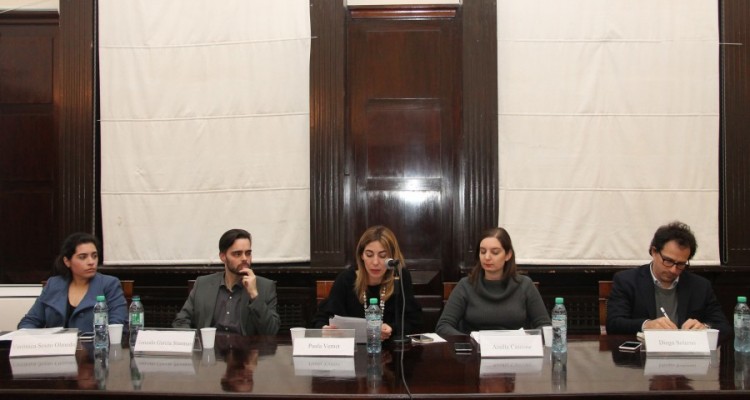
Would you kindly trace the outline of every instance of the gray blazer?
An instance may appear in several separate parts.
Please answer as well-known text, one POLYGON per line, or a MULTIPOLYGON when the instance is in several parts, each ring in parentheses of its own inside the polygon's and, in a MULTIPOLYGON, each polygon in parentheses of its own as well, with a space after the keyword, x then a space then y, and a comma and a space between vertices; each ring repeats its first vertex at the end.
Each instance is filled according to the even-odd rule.
MULTIPOLYGON (((256 275, 258 295, 255 300, 251 301, 249 296, 245 290, 242 291, 242 304, 248 304, 241 310, 241 335, 275 335, 278 331, 280 324, 280 318, 276 309, 277 305, 276 282, 256 275)), ((172 326, 176 328, 200 328, 212 326, 212 320, 218 292, 224 272, 223 271, 209 275, 198 277, 188 298, 173 322, 172 326)))

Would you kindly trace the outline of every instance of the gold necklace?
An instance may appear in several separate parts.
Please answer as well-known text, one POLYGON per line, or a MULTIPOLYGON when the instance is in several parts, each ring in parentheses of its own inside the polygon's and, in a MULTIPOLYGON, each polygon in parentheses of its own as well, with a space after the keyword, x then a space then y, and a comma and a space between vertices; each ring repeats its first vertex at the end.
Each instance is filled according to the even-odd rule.
MULTIPOLYGON (((380 296, 380 307, 381 313, 385 314, 384 313, 385 305, 384 307, 385 301, 384 299, 386 291, 385 286, 381 284, 380 296)), ((362 296, 363 300, 363 304, 365 311, 366 311, 369 306, 369 304, 367 300, 367 291, 366 289, 362 296)))

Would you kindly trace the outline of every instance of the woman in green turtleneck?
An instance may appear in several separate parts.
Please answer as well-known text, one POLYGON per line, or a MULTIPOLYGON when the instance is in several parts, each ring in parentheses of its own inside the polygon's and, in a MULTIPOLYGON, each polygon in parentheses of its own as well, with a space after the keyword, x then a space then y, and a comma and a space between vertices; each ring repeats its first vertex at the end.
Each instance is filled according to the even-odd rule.
POLYGON ((461 279, 451 294, 436 327, 436 333, 445 336, 464 334, 481 330, 494 330, 537 329, 552 324, 540 294, 529 277, 517 273, 514 252, 509 234, 505 229, 498 227, 483 231, 476 249, 477 263, 467 277, 461 279))

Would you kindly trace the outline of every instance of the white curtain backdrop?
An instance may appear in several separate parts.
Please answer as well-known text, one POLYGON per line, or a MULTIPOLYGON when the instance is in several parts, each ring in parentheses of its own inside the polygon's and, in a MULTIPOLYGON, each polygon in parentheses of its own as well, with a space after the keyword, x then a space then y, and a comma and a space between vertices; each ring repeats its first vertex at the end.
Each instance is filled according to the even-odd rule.
POLYGON ((310 29, 309 4, 307 0, 99 0, 102 192, 103 232, 107 264, 173 264, 218 262, 218 241, 221 234, 231 228, 245 228, 253 234, 254 262, 292 262, 309 260, 309 77, 310 29))
POLYGON ((632 265, 647 261, 649 242, 658 226, 677 219, 689 224, 698 238, 698 251, 692 264, 718 265, 719 48, 717 0, 498 0, 499 152, 499 225, 509 229, 520 264, 609 264, 632 265))

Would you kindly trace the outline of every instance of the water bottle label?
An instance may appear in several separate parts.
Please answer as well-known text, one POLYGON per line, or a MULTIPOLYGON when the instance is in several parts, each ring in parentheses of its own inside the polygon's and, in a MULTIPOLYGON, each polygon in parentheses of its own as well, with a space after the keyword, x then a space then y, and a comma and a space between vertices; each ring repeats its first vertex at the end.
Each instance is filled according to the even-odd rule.
POLYGON ((101 325, 107 325, 108 323, 108 318, 107 314, 101 313, 97 313, 95 314, 94 315, 94 324, 101 325))
POLYGON ((131 313, 130 316, 130 325, 133 326, 139 325, 142 326, 145 324, 144 317, 144 313, 140 312, 142 313, 131 313))

